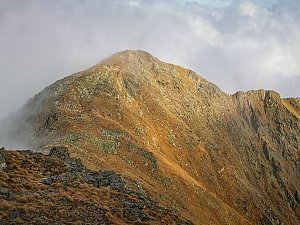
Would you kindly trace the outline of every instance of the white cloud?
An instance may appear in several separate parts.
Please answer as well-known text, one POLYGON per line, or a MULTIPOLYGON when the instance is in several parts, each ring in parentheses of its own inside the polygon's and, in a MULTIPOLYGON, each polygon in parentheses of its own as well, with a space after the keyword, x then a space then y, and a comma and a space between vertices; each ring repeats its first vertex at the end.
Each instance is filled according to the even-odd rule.
MULTIPOLYGON (((227 92, 232 93, 238 90, 259 89, 274 89, 284 96, 300 96, 300 90, 296 84, 300 79, 300 28, 298 24, 300 17, 300 0, 282 0, 278 3, 268 8, 260 1, 239 0, 227 1, 228 7, 207 7, 207 1, 164 1, 134 0, 128 1, 114 0, 58 1, 34 0, 24 3, 18 0, 1 0, 0 5, 0 77, 1 81, 0 96, 1 111, 0 118, 21 105, 30 97, 47 85, 62 77, 86 68, 95 64, 103 58, 116 52, 126 49, 143 49, 166 61, 176 63, 193 69, 207 79, 215 83, 227 92)), ((213 6, 220 5, 221 1, 214 1, 213 6)))
POLYGON ((239 11, 242 16, 248 16, 253 17, 257 16, 259 10, 255 3, 249 0, 248 1, 242 2, 239 7, 239 11))

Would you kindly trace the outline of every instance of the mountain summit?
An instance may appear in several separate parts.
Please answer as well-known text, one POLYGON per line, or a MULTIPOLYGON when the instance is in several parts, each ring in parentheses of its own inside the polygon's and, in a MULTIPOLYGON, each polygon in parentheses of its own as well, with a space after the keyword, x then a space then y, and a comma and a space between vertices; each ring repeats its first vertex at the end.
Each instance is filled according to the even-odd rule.
POLYGON ((285 224, 296 225, 300 223, 300 101, 294 98, 282 99, 278 93, 264 90, 244 92, 229 95, 223 92, 215 85, 207 81, 192 71, 178 66, 162 62, 145 51, 126 51, 116 54, 85 71, 74 74, 56 82, 34 96, 12 120, 17 121, 18 129, 11 131, 17 140, 26 141, 29 146, 46 154, 54 146, 62 146, 70 152, 71 156, 82 160, 89 170, 112 170, 121 174, 137 189, 152 196, 163 206, 169 208, 177 215, 196 224, 285 224))

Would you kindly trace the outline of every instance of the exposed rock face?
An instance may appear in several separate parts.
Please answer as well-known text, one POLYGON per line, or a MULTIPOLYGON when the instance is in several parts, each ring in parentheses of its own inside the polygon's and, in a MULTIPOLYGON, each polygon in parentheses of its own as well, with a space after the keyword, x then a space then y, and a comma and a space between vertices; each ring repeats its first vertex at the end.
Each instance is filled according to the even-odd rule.
POLYGON ((173 209, 175 213, 198 224, 300 224, 300 205, 299 201, 300 185, 300 121, 300 103, 298 99, 282 99, 275 91, 259 91, 241 92, 231 95, 222 92, 219 88, 187 69, 162 62, 143 51, 125 51, 114 56, 87 70, 65 78, 48 87, 31 99, 25 107, 22 116, 17 119, 27 126, 20 129, 30 144, 44 152, 53 145, 64 145, 69 148, 72 156, 81 159, 89 169, 113 170, 138 181, 139 185, 165 206, 173 209))

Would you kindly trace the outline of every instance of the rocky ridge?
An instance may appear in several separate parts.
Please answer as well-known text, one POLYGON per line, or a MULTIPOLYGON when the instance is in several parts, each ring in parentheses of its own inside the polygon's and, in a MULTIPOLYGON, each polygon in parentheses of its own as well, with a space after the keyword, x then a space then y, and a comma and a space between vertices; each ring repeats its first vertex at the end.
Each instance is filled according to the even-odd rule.
POLYGON ((181 220, 171 210, 159 206, 158 202, 144 192, 132 189, 134 185, 132 182, 121 177, 121 175, 111 171, 91 171, 85 168, 80 160, 70 157, 66 148, 62 147, 53 147, 48 155, 39 154, 28 151, 12 151, 0 150, 1 160, 6 165, 1 169, 0 186, 0 218, 1 224, 117 224, 191 224, 190 222, 181 220))

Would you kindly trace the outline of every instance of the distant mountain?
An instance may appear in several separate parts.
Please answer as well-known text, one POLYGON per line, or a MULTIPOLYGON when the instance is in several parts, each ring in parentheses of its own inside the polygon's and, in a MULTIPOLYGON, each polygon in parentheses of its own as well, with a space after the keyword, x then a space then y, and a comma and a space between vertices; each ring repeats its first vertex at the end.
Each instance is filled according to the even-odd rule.
POLYGON ((190 220, 195 224, 283 224, 296 225, 300 223, 300 101, 295 98, 282 99, 278 93, 264 90, 244 92, 229 95, 223 92, 216 86, 191 71, 175 65, 165 63, 143 51, 124 51, 115 55, 88 69, 60 80, 48 87, 28 101, 23 110, 5 122, 10 134, 17 141, 26 141, 28 146, 41 152, 48 153, 53 146, 67 148, 72 157, 80 159, 89 170, 109 170, 120 174, 142 192, 154 198, 160 206, 172 209, 172 213, 184 221, 190 220))

